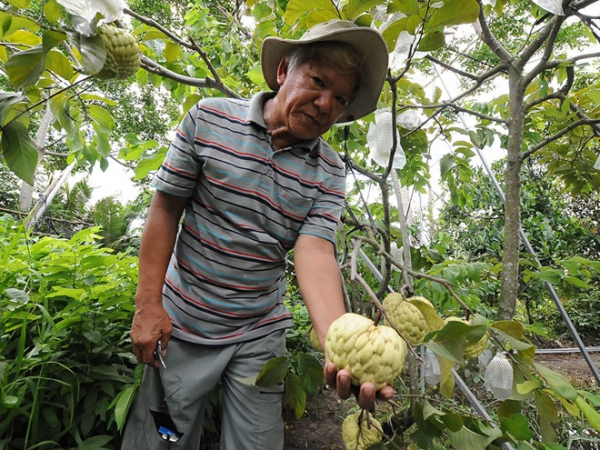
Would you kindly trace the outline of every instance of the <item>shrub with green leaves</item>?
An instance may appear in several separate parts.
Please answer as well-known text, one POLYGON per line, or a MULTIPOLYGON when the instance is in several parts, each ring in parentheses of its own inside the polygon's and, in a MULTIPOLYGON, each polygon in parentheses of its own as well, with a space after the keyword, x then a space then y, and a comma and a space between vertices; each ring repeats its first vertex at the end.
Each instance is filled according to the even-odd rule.
POLYGON ((115 253, 99 244, 98 228, 83 229, 69 240, 46 237, 32 237, 9 217, 0 217, 0 448, 8 449, 33 448, 81 448, 90 449, 113 448, 135 390, 135 382, 139 377, 134 358, 130 350, 129 329, 134 308, 133 299, 137 278, 137 258, 115 253))

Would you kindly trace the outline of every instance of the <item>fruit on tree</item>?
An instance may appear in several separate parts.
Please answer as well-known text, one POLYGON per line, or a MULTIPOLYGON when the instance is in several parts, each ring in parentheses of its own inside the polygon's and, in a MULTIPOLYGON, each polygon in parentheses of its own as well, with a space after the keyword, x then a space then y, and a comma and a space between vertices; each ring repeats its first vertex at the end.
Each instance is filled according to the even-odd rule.
POLYGON ((373 418, 368 411, 364 410, 364 414, 361 415, 361 411, 348 415, 345 419, 342 425, 342 437, 347 450, 364 450, 382 441, 382 436, 380 432, 381 426, 380 422, 373 418))
MULTIPOLYGON (((472 359, 476 358, 484 351, 487 346, 489 335, 487 330, 482 337, 476 342, 467 345, 464 352, 464 357, 468 359, 472 359)), ((453 321, 458 321, 470 325, 469 321, 454 316, 450 316, 445 319, 446 323, 453 321)))
POLYGON ((329 328, 326 338, 326 350, 329 360, 334 363, 338 370, 347 370, 351 375, 351 383, 359 386, 366 382, 372 382, 377 390, 392 383, 402 370, 407 354, 407 345, 397 332, 390 327, 383 325, 376 326, 371 319, 355 313, 346 313, 334 321, 329 328))
POLYGON ((139 68, 141 63, 138 46, 136 40, 128 31, 109 24, 104 24, 98 27, 97 32, 104 43, 106 51, 106 57, 104 65, 100 71, 93 76, 102 79, 125 79, 135 74, 139 68))
POLYGON ((426 319, 419 309, 409 301, 413 299, 419 299, 431 304, 428 300, 423 297, 412 297, 407 300, 399 293, 391 293, 383 300, 382 304, 389 316, 393 324, 404 336, 413 345, 420 345, 423 341, 424 336, 430 331, 426 319))

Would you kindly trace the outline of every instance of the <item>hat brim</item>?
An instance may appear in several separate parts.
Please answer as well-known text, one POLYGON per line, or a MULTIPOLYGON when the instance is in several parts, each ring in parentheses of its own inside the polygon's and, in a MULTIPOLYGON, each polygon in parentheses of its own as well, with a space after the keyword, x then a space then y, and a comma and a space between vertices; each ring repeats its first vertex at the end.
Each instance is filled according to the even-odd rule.
POLYGON ((367 27, 355 27, 337 30, 323 37, 319 36, 311 39, 292 40, 275 37, 267 37, 263 42, 261 52, 261 66, 266 83, 272 90, 277 91, 279 87, 277 80, 277 73, 278 67, 283 57, 296 47, 316 42, 334 41, 346 43, 352 45, 364 59, 365 63, 361 75, 361 79, 357 94, 344 113, 335 123, 341 123, 356 120, 374 111, 377 107, 377 102, 387 75, 388 62, 389 56, 387 46, 380 34, 376 31, 367 27))

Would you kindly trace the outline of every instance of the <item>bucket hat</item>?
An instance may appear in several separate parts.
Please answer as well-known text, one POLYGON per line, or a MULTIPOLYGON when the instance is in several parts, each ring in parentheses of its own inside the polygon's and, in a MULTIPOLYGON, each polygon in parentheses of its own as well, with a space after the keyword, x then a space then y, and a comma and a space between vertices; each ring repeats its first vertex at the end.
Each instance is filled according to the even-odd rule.
POLYGON ((277 91, 279 87, 277 80, 277 69, 283 57, 296 47, 317 42, 334 41, 346 43, 352 45, 364 61, 360 76, 360 84, 355 97, 349 105, 344 113, 336 122, 340 123, 356 120, 374 111, 386 77, 389 56, 387 46, 381 35, 373 28, 358 26, 350 21, 342 20, 332 20, 314 26, 310 29, 298 40, 285 39, 276 37, 268 37, 263 40, 261 51, 261 65, 264 78, 271 89, 277 91))

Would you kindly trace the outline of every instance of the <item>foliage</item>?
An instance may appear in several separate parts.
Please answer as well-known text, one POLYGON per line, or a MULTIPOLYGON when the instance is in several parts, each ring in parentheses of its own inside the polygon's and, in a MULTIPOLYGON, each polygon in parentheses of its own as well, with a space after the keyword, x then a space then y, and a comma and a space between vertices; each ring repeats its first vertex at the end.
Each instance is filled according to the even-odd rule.
POLYGON ((140 373, 134 374, 135 360, 129 349, 129 325, 133 311, 133 296, 137 279, 136 260, 131 257, 115 254, 97 244, 97 229, 84 229, 68 240, 45 237, 34 239, 5 215, 0 221, 2 244, 0 248, 0 298, 2 317, 0 324, 0 443, 2 448, 79 448, 96 449, 113 447, 118 425, 122 427, 124 406, 135 382, 139 382, 140 373))

